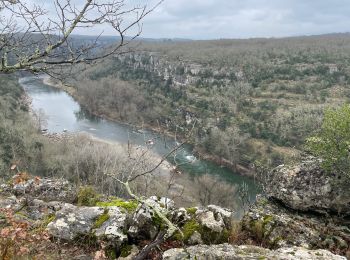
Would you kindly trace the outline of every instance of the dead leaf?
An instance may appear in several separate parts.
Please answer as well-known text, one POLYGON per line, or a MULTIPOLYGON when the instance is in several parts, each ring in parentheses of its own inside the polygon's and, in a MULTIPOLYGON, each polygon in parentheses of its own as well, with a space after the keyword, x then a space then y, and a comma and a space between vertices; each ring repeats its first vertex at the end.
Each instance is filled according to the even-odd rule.
POLYGON ((36 176, 34 179, 35 184, 38 185, 40 184, 40 177, 36 176))
POLYGON ((26 247, 22 246, 23 247, 20 247, 18 255, 23 255, 28 254, 30 250, 26 247))
POLYGON ((102 260, 106 259, 106 258, 105 254, 103 250, 99 250, 101 251, 96 251, 95 253, 94 260, 102 260))
POLYGON ((1 236, 6 238, 7 237, 8 237, 10 233, 10 229, 8 228, 3 228, 0 233, 1 236))

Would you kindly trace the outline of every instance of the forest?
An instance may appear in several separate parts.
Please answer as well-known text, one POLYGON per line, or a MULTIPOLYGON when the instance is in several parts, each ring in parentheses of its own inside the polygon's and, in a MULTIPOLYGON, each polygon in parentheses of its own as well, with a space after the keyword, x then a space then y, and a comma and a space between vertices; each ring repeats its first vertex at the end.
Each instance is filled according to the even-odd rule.
POLYGON ((224 162, 236 170, 252 168, 252 165, 261 164, 270 167, 298 159, 303 147, 304 139, 321 126, 324 108, 337 107, 350 99, 349 76, 350 34, 331 34, 329 35, 275 39, 221 40, 211 41, 187 41, 137 42, 131 52, 109 58, 94 66, 76 66, 71 78, 65 82, 75 90, 75 98, 90 111, 108 118, 137 125, 161 126, 170 132, 180 134, 195 123, 195 131, 191 140, 199 154, 208 156, 219 162, 224 162))

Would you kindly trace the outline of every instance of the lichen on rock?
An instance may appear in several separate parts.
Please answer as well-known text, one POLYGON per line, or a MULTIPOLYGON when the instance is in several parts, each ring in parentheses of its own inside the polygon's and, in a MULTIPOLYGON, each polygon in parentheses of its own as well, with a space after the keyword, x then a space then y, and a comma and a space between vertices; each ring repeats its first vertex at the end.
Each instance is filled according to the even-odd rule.
POLYGON ((213 260, 217 259, 228 260, 261 259, 274 259, 276 260, 280 259, 297 260, 301 259, 316 260, 345 260, 347 258, 335 255, 325 250, 309 250, 301 247, 283 248, 276 250, 271 250, 255 246, 249 246, 245 245, 241 246, 237 246, 226 244, 220 244, 218 245, 199 245, 186 248, 175 248, 164 252, 163 257, 164 260, 178 260, 182 259, 199 260, 213 260))
POLYGON ((266 194, 268 198, 274 199, 295 210, 304 211, 311 211, 323 214, 341 214, 350 216, 350 189, 346 188, 337 181, 337 175, 326 172, 321 166, 321 159, 310 157, 305 159, 299 164, 290 166, 282 165, 274 169, 269 175, 269 179, 266 183, 266 194))

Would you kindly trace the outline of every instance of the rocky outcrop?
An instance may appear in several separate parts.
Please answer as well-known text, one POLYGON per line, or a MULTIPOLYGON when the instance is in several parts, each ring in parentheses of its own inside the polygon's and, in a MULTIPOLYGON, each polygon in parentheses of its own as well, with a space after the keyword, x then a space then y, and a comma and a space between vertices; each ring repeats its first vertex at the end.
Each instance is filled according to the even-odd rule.
POLYGON ((259 259, 274 259, 297 260, 301 259, 316 260, 345 260, 347 258, 335 255, 325 250, 309 250, 301 247, 281 248, 277 250, 271 250, 254 246, 235 246, 227 244, 222 244, 218 245, 199 245, 186 248, 177 248, 166 251, 163 255, 163 260, 180 260, 185 259, 202 260, 213 260, 217 259, 230 260, 259 259))
MULTIPOLYGON (((53 199, 62 198, 69 201, 68 194, 75 194, 73 187, 67 181, 34 178, 15 180, 14 184, 2 185, 0 193, 0 207, 14 210, 16 218, 24 219, 33 224, 33 228, 45 229, 52 238, 69 243, 85 243, 86 239, 113 252, 115 256, 120 255, 128 256, 131 251, 134 256, 144 245, 145 241, 151 242, 160 231, 167 227, 155 212, 154 208, 166 215, 179 229, 168 241, 164 242, 164 250, 181 245, 185 248, 170 249, 164 253, 163 259, 345 259, 324 250, 312 250, 319 249, 327 249, 334 253, 345 255, 350 253, 350 219, 340 217, 333 215, 318 214, 328 207, 324 206, 320 212, 320 202, 316 201, 312 204, 310 198, 318 192, 311 186, 309 195, 301 196, 301 191, 307 192, 306 186, 307 178, 315 178, 321 170, 309 162, 305 162, 298 168, 289 168, 282 166, 274 170, 280 174, 270 182, 288 189, 295 189, 298 195, 310 203, 305 213, 293 209, 302 207, 291 199, 290 205, 282 192, 276 191, 275 195, 270 191, 268 197, 259 197, 241 221, 241 231, 245 238, 246 244, 261 244, 264 248, 252 246, 235 246, 221 243, 228 243, 232 226, 233 214, 231 210, 212 205, 206 207, 182 208, 176 208, 172 200, 164 197, 151 197, 144 203, 139 203, 135 201, 126 201, 116 198, 98 197, 103 201, 97 201, 91 206, 79 206, 53 199), (291 183, 287 176, 295 177, 300 185, 299 189, 291 183), (286 180, 286 184, 278 184, 277 180, 286 180), (306 175, 307 170, 315 174, 306 175)), ((325 184, 323 180, 315 181, 314 185, 325 184)), ((334 194, 325 188, 323 194, 334 194)), ((327 197, 322 200, 328 203, 327 197)), ((321 205, 332 205, 324 203, 321 205)))
POLYGON ((97 201, 95 206, 79 206, 61 201, 51 201, 51 199, 61 198, 67 200, 68 194, 73 194, 73 188, 65 180, 56 180, 33 178, 24 179, 22 175, 20 181, 16 179, 15 184, 2 185, 4 197, 0 196, 0 206, 18 212, 18 216, 25 219, 38 221, 38 225, 42 228, 44 224, 50 236, 60 241, 72 242, 81 241, 87 239, 99 242, 103 242, 105 246, 120 250, 128 242, 136 243, 153 240, 165 226, 161 218, 154 211, 155 207, 180 228, 181 232, 175 234, 174 239, 182 243, 192 245, 204 243, 216 243, 227 242, 233 214, 230 210, 213 205, 207 207, 193 208, 176 208, 173 200, 163 197, 152 196, 143 203, 138 203, 134 201, 124 201, 120 199, 100 197, 103 201, 97 201))
POLYGON ((0 187, 3 192, 8 192, 16 196, 23 196, 30 197, 38 199, 45 201, 58 201, 71 203, 75 201, 77 197, 76 188, 68 181, 64 179, 37 178, 30 178, 27 176, 22 174, 18 174, 13 177, 13 183, 9 184, 4 184, 0 187))
POLYGON ((295 246, 302 247, 309 249, 322 248, 345 254, 350 248, 350 220, 336 217, 315 215, 297 212, 284 207, 265 198, 258 198, 257 202, 252 206, 247 214, 243 218, 241 222, 244 230, 248 231, 250 235, 257 243, 265 245, 267 247, 274 248, 291 247, 295 246))
POLYGON ((322 169, 320 160, 313 158, 309 158, 300 164, 293 166, 288 166, 282 165, 274 169, 269 175, 270 177, 266 185, 267 197, 281 202, 285 205, 295 210, 316 212, 324 214, 340 214, 350 216, 350 189, 340 184, 338 176, 334 174, 326 172, 322 169))
POLYGON ((224 222, 221 214, 216 214, 212 211, 208 210, 198 210, 196 213, 196 217, 201 225, 207 228, 213 232, 222 233, 225 228, 225 224, 224 222))

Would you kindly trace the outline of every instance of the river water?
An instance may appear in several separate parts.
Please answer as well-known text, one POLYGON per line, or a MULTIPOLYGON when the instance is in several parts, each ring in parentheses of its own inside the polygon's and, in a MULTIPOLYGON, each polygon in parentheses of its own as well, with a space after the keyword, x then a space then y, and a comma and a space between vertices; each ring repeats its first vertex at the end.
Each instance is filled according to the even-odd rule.
MULTIPOLYGON (((45 114, 45 126, 49 133, 62 133, 63 131, 72 132, 85 132, 90 134, 94 137, 107 141, 125 144, 129 140, 132 144, 139 145, 143 145, 151 139, 154 144, 151 149, 162 157, 176 144, 174 138, 169 137, 165 137, 151 130, 136 130, 131 126, 103 119, 92 115, 88 112, 81 108, 79 104, 68 94, 64 91, 47 85, 43 83, 43 79, 39 77, 24 77, 18 80, 26 92, 31 98, 34 111, 41 111, 40 114, 45 114)), ((257 191, 257 187, 253 179, 237 174, 226 168, 206 160, 196 158, 192 153, 192 147, 186 144, 178 153, 176 157, 177 163, 181 163, 180 170, 191 176, 194 176, 207 173, 216 175, 228 183, 235 185, 247 184, 250 199, 254 201, 257 191)), ((238 202, 238 198, 232 198, 238 202)))

